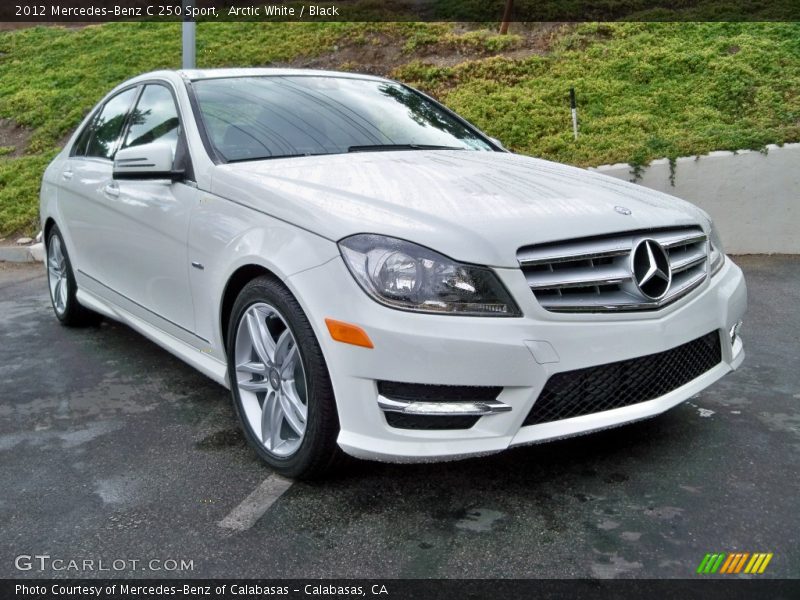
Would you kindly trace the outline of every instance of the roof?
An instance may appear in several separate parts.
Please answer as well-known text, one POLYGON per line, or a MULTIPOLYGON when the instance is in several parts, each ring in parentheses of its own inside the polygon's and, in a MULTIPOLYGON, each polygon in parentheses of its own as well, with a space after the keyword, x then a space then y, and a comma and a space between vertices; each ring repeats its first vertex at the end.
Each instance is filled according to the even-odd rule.
POLYGON ((243 77, 294 76, 343 77, 378 81, 388 81, 387 79, 370 75, 356 73, 306 69, 272 68, 227 68, 223 69, 204 69, 182 70, 176 72, 181 76, 192 81, 207 79, 243 77))
POLYGON ((224 69, 165 70, 161 70, 144 73, 122 82, 113 89, 104 97, 103 102, 108 98, 126 87, 143 83, 155 79, 170 81, 173 85, 180 86, 181 81, 192 81, 241 77, 298 76, 333 77, 356 79, 380 82, 391 82, 391 80, 366 74, 308 69, 268 68, 228 68, 224 69))

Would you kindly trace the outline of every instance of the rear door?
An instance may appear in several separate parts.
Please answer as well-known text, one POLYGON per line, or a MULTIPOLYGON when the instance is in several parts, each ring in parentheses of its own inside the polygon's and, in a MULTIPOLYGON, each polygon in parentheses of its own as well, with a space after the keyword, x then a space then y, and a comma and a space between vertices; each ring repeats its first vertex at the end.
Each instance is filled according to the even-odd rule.
POLYGON ((71 150, 70 157, 64 162, 60 176, 62 187, 59 194, 59 204, 68 232, 70 253, 79 287, 94 287, 90 281, 106 282, 108 273, 119 266, 119 256, 114 250, 114 235, 110 226, 112 213, 107 201, 105 189, 111 180, 112 170, 112 160, 130 110, 138 93, 138 87, 134 86, 120 92, 108 100, 80 134, 71 150))

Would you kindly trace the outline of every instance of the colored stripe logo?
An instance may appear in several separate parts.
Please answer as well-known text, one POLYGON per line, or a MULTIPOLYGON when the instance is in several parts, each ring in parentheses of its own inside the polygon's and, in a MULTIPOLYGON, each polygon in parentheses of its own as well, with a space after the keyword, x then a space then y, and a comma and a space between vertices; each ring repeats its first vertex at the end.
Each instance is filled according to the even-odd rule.
POLYGON ((702 574, 736 574, 740 573, 751 574, 762 574, 773 557, 773 553, 707 553, 702 560, 695 573, 702 574))

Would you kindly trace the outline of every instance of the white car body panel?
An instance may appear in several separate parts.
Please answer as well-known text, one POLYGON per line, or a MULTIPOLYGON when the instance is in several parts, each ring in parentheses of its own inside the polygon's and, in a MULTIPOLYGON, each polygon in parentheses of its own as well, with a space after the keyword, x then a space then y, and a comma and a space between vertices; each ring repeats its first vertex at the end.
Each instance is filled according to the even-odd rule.
POLYGON ((690 204, 634 184, 573 167, 509 153, 456 151, 400 151, 296 158, 224 165, 215 169, 213 191, 227 197, 235 197, 248 205, 291 222, 298 222, 333 241, 360 232, 377 233, 414 241, 460 261, 491 266, 518 268, 516 250, 528 244, 607 233, 702 222, 702 213, 690 204), (613 209, 620 204, 631 210, 631 215, 621 215, 613 209))
POLYGON ((667 307, 655 318, 642 319, 640 315, 612 315, 608 320, 584 315, 582 320, 541 321, 535 301, 519 269, 497 270, 516 299, 530 298, 522 305, 523 319, 499 319, 426 315, 388 310, 365 296, 359 299, 355 282, 346 281, 347 269, 341 259, 291 277, 287 282, 308 314, 322 314, 313 322, 327 359, 337 397, 353 399, 338 405, 342 430, 338 443, 349 453, 359 457, 380 460, 415 461, 500 451, 513 445, 572 435, 656 415, 692 396, 740 364, 744 355, 741 343, 733 347, 726 335, 722 337, 723 363, 687 385, 651 402, 566 420, 519 429, 550 374, 657 353, 680 345, 714 330, 726 331, 740 319, 746 308, 746 290, 740 269, 729 260, 718 275, 676 306, 667 307), (505 387, 498 399, 512 407, 512 411, 484 417, 470 430, 439 431, 399 430, 387 425, 377 405, 376 379, 407 382, 505 387), (335 343, 325 331, 324 315, 361 325, 369 334, 376 347, 372 350, 335 343), (533 340, 549 342, 559 358, 557 362, 539 364, 526 342, 533 340), (311 291, 353 285, 335 295, 311 291))
MULTIPOLYGON (((75 197, 63 203, 77 254, 84 258, 74 273, 79 286, 94 289, 97 295, 106 296, 108 290, 113 290, 149 310, 189 331, 194 331, 195 325, 188 276, 186 241, 190 215, 197 202, 197 190, 190 186, 162 182, 122 181, 113 183, 116 195, 108 194, 112 182, 110 162, 87 159, 68 159, 64 167, 73 171, 73 180, 85 185, 89 179, 93 195, 75 197)), ((74 193, 68 185, 63 194, 74 193)))
POLYGON ((226 283, 239 268, 249 265, 261 266, 285 281, 293 274, 315 267, 339 256, 339 251, 334 243, 290 224, 210 193, 202 192, 198 205, 193 214, 188 240, 188 249, 192 261, 203 264, 203 270, 191 269, 190 278, 198 335, 207 341, 207 353, 224 362, 225 358, 220 319, 220 301, 223 296, 226 283))
POLYGON ((683 298, 656 311, 594 314, 548 312, 537 303, 516 260, 517 249, 528 244, 671 226, 700 226, 708 235, 710 223, 704 212, 683 201, 602 175, 541 160, 500 152, 432 151, 366 153, 217 164, 206 153, 186 89, 187 80, 209 77, 305 73, 264 69, 150 73, 124 84, 161 80, 173 88, 183 120, 197 185, 124 182, 116 199, 103 193, 111 175, 111 162, 68 158, 76 134, 46 170, 41 193, 41 224, 58 223, 77 273, 80 303, 127 324, 221 384, 227 384, 221 305, 228 282, 239 269, 257 266, 276 274, 296 297, 314 329, 326 360, 336 396, 341 428, 338 445, 356 457, 396 461, 434 460, 501 451, 509 447, 605 428, 656 415, 696 394, 741 363, 744 353, 740 337, 732 344, 726 332, 743 317, 747 293, 741 270, 728 258, 721 270, 683 298), (335 242, 355 233, 376 233, 410 240, 459 261, 492 267, 523 312, 520 318, 461 317, 403 312, 376 303, 363 292, 346 267, 335 242), (551 374, 657 353, 681 345, 711 331, 720 331, 722 362, 697 379, 656 399, 626 407, 536 426, 520 427, 551 374), (503 386, 499 399, 512 410, 484 417, 467 430, 415 430, 390 428, 379 407, 376 380, 445 385, 503 386), (373 350, 333 341, 324 324, 327 317, 359 325, 370 335, 373 350), (97 192, 93 202, 81 201, 63 178, 65 169, 97 192), (614 210, 617 205, 631 210, 628 216, 614 210))

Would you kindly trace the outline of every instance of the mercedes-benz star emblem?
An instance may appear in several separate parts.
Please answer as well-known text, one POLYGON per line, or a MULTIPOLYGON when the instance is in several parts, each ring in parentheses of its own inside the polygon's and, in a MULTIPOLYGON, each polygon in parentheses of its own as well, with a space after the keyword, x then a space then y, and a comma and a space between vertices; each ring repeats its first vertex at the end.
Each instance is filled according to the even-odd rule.
POLYGON ((616 212, 622 215, 631 215, 631 210, 626 207, 622 206, 615 206, 614 209, 616 212))
POLYGON ((669 261, 666 251, 658 242, 652 239, 643 239, 636 245, 631 256, 631 270, 633 279, 641 293, 647 298, 653 300, 658 300, 664 297, 669 289, 672 275, 669 261))
POLYGON ((274 368, 269 371, 268 378, 269 382, 273 389, 277 391, 280 387, 281 379, 279 373, 277 369, 274 368))

